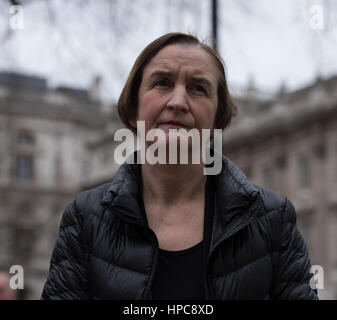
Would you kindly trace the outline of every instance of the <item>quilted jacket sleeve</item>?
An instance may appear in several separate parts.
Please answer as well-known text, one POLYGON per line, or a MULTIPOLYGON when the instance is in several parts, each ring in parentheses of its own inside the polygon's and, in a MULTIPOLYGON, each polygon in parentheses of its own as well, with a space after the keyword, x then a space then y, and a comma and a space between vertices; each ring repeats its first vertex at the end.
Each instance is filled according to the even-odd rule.
POLYGON ((85 266, 85 257, 81 240, 81 216, 76 207, 76 197, 66 208, 63 214, 60 226, 59 233, 56 244, 52 253, 48 278, 44 286, 41 298, 43 300, 47 299, 54 300, 69 300, 90 299, 89 292, 87 288, 87 280, 85 266))
POLYGON ((306 245, 296 225, 296 215, 294 207, 288 199, 286 199, 283 215, 283 223, 280 236, 280 243, 281 245, 278 257, 277 280, 274 290, 274 299, 293 300, 317 300, 318 298, 314 290, 310 286, 310 280, 312 276, 310 272, 310 261, 306 245))

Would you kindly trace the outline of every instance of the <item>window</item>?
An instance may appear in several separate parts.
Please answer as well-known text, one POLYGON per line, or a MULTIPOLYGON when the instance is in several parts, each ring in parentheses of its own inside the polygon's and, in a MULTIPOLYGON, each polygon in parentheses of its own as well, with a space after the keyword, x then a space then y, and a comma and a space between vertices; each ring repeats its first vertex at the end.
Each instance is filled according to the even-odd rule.
POLYGON ((28 181, 33 179, 33 157, 30 155, 17 155, 16 164, 16 176, 19 180, 24 181, 28 181))
POLYGON ((110 157, 109 150, 105 149, 107 150, 103 150, 102 155, 102 160, 103 166, 105 166, 109 164, 110 157))
POLYGON ((282 170, 287 168, 287 159, 285 155, 283 155, 279 156, 276 160, 276 164, 278 168, 278 169, 282 170))
POLYGON ((25 130, 21 130, 17 135, 17 145, 15 169, 15 177, 20 181, 24 182, 33 180, 34 176, 34 160, 35 140, 35 136, 29 131, 25 130))
POLYGON ((88 183, 90 178, 90 163, 88 161, 84 161, 82 164, 81 168, 81 172, 80 183, 84 185, 88 183))
POLYGON ((327 152, 326 147, 324 143, 320 143, 322 144, 315 145, 313 148, 313 151, 316 156, 320 159, 322 160, 325 159, 326 155, 327 152))
POLYGON ((273 189, 274 191, 274 181, 273 172, 271 168, 269 167, 265 167, 263 171, 263 179, 264 187, 269 189, 273 189))
POLYGON ((20 132, 18 136, 18 143, 22 145, 33 145, 35 141, 34 136, 31 134, 27 132, 20 132))
POLYGON ((310 239, 311 227, 309 223, 308 222, 304 222, 300 224, 299 225, 300 232, 307 246, 309 251, 310 251, 310 239))
POLYGON ((309 159, 305 156, 300 156, 299 159, 299 185, 301 190, 306 191, 310 188, 310 170, 309 159))

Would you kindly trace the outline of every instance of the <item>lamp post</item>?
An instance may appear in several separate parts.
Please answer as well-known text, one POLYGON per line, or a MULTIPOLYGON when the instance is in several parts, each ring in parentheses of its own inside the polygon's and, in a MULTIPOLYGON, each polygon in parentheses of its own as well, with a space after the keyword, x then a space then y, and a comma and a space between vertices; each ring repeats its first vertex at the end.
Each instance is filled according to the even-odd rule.
POLYGON ((218 47, 217 40, 217 21, 218 23, 217 14, 217 0, 212 0, 212 41, 213 47, 216 51, 218 47))

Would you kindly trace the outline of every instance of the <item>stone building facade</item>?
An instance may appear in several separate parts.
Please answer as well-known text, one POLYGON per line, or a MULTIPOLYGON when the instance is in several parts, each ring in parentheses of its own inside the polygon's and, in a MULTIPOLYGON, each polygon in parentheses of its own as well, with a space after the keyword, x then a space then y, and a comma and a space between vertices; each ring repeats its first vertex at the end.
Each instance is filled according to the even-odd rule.
MULTIPOLYGON (((95 80, 94 91, 65 88, 49 89, 45 79, 12 74, 0 74, 0 270, 8 271, 11 265, 22 265, 25 272, 25 289, 21 291, 21 297, 27 299, 38 299, 48 272, 50 256, 57 236, 60 219, 65 206, 78 192, 112 180, 118 167, 114 158, 114 150, 118 143, 114 141, 114 132, 122 127, 114 107, 103 105, 99 100, 99 83, 95 80)), ((298 225, 307 242, 312 264, 323 266, 325 289, 319 292, 321 299, 336 299, 337 293, 337 200, 337 78, 332 78, 291 93, 280 92, 277 96, 265 98, 252 89, 235 99, 241 113, 224 132, 224 154, 234 161, 254 183, 265 186, 288 197, 294 203, 298 216, 298 225)))
POLYGON ((21 265, 24 270, 24 290, 19 291, 21 298, 38 299, 48 272, 50 255, 56 239, 61 215, 64 208, 80 189, 80 185, 87 183, 90 175, 90 153, 87 147, 87 142, 101 135, 101 131, 107 122, 102 105, 89 95, 88 91, 65 88, 49 89, 45 79, 14 74, 0 74, 0 240, 0 270, 8 272, 11 265, 21 265))

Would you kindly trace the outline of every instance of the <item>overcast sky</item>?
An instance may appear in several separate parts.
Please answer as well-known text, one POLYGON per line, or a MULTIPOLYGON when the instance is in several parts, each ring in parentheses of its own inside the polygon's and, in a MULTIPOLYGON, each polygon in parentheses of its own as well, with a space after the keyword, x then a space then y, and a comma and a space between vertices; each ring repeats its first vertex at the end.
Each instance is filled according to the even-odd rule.
MULTIPOLYGON (((82 0, 82 5, 78 5, 79 1, 51 0, 30 0, 22 1, 23 7, 24 28, 20 31, 7 28, 12 17, 7 0, 0 0, 0 70, 21 72, 46 77, 51 86, 64 85, 85 88, 89 86, 95 75, 100 74, 103 80, 103 96, 109 100, 117 101, 119 94, 134 61, 140 52, 148 43, 164 33, 171 31, 191 32, 204 39, 210 36, 210 0, 177 0, 155 1, 146 0, 128 1, 115 0, 110 3, 104 0, 82 0)), ((287 89, 292 90, 311 83, 319 72, 324 78, 337 74, 337 1, 325 0, 219 0, 219 51, 226 64, 228 79, 233 90, 246 87, 251 80, 263 91, 275 91, 283 82, 287 89), (316 9, 322 7, 322 16, 316 9)))

